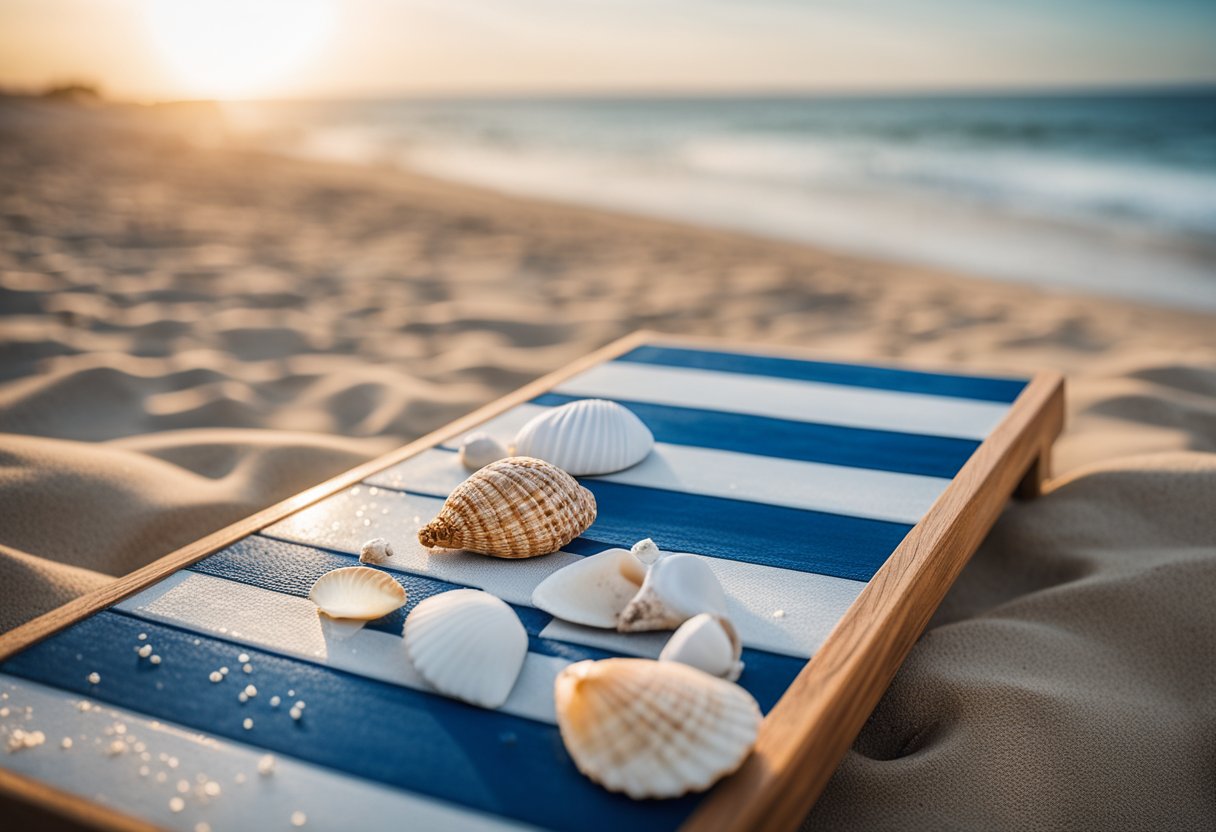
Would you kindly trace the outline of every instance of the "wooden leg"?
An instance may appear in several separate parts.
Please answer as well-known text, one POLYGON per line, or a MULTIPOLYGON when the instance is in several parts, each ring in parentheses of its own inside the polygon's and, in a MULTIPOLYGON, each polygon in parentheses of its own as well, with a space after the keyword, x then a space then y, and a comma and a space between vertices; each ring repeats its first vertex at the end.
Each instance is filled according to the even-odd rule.
POLYGON ((1015 490, 1015 497, 1022 499, 1032 499, 1041 495, 1043 483, 1050 475, 1051 446, 1045 446, 1031 463, 1015 490))

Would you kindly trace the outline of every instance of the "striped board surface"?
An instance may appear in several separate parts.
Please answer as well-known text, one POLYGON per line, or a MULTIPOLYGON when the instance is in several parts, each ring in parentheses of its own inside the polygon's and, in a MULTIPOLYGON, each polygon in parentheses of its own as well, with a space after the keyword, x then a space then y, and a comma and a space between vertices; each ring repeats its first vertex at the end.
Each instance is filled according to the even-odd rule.
POLYGON ((790 828, 812 803, 943 595, 1018 484, 1034 492, 1062 421, 1062 381, 1052 373, 1017 380, 811 360, 789 354, 637 333, 437 432, 168 556, 113 585, 0 637, 0 792, 10 804, 91 825, 116 828, 235 829, 629 829, 790 828), (570 662, 616 656, 657 657, 668 633, 622 634, 567 624, 530 605, 533 588, 553 571, 589 555, 644 539, 704 558, 725 588, 747 666, 740 680, 766 713, 756 751, 745 767, 704 795, 641 803, 610 793, 581 777, 564 750, 554 716, 553 679, 570 662), (657 439, 645 461, 617 474, 581 479, 599 505, 596 523, 561 552, 520 562, 424 549, 415 536, 465 475, 456 453, 463 435, 476 427, 507 444, 521 425, 546 409, 587 397, 612 399, 635 411, 657 439), (400 640, 405 615, 421 600, 462 586, 483 589, 512 604, 530 636, 520 678, 502 708, 487 711, 434 693, 409 664, 400 640), (396 553, 383 568, 408 591, 405 608, 360 628, 323 619, 306 596, 314 580, 330 570, 356 564, 361 544, 372 537, 388 538, 396 553))

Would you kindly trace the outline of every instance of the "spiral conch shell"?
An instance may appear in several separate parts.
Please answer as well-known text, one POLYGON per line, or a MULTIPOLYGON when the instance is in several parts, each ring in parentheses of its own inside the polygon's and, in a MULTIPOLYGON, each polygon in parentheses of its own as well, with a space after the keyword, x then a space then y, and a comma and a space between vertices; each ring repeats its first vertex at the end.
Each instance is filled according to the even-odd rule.
POLYGON ((471 475, 452 492, 435 518, 417 533, 422 546, 461 549, 502 558, 528 558, 555 552, 581 534, 596 518, 596 505, 594 495, 558 467, 538 459, 526 457, 510 457, 490 464, 471 475))
POLYGON ((695 555, 678 553, 662 556, 651 565, 640 589, 617 618, 617 629, 622 632, 674 629, 695 615, 706 612, 725 617, 727 610, 727 599, 719 581, 705 560, 695 555))
POLYGON ((757 703, 743 688, 683 664, 639 659, 616 658, 599 661, 583 661, 564 668, 555 681, 556 714, 564 745, 582 773, 611 791, 622 792, 636 799, 673 797, 704 790, 740 767, 752 749, 762 717, 757 703))

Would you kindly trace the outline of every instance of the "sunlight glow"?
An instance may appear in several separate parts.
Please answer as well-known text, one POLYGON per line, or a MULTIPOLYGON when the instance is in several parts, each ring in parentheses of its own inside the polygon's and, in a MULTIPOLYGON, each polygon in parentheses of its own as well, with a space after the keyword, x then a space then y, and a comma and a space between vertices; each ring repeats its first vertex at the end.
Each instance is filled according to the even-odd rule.
POLYGON ((331 0, 147 0, 147 20, 155 42, 188 94, 228 98, 272 94, 275 85, 315 53, 333 26, 334 8, 331 0))

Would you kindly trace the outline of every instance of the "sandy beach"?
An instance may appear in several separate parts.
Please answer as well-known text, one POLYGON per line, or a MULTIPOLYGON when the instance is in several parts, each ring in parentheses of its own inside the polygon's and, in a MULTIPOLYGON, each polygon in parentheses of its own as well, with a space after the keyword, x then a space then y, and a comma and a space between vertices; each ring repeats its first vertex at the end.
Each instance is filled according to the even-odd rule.
POLYGON ((230 141, 207 109, 88 107, 9 98, 0 104, 0 630, 11 628, 280 499, 424 433, 638 327, 804 347, 828 356, 1017 374, 1050 367, 1067 374, 1069 414, 1044 498, 1010 505, 913 652, 807 822, 807 828, 1210 829, 1216 785, 1211 749, 1216 727, 1216 413, 1216 316, 989 282, 723 232, 512 197, 403 172, 275 157, 230 141))

